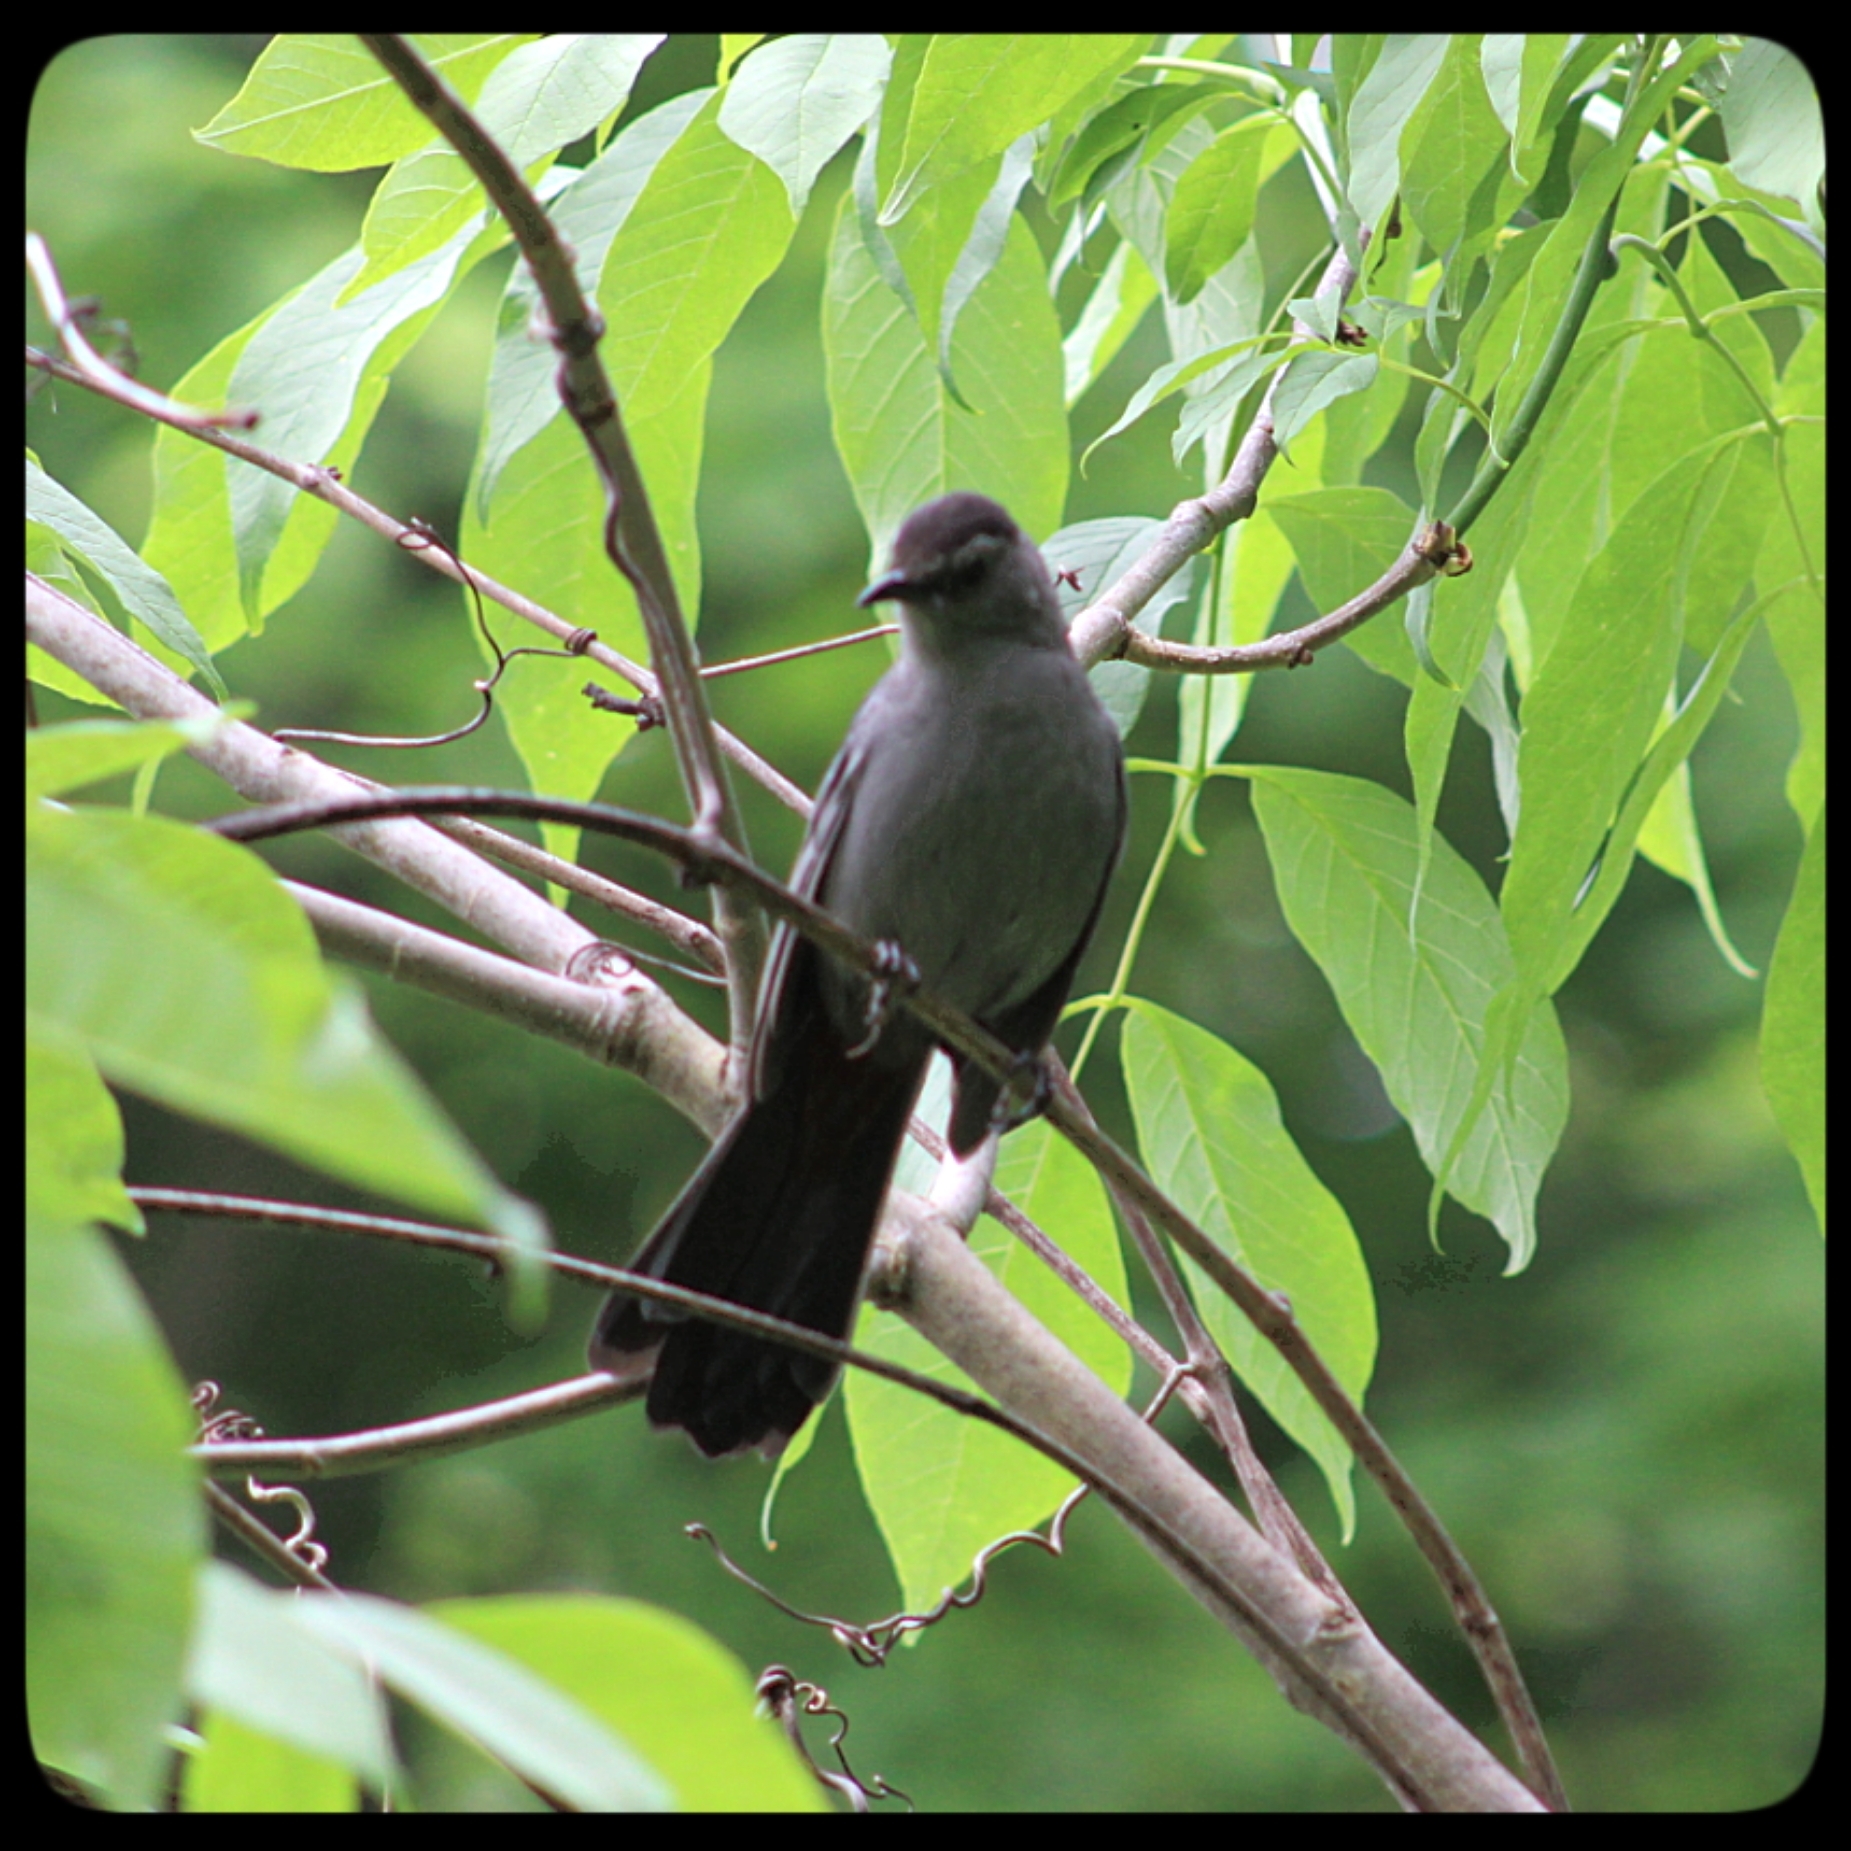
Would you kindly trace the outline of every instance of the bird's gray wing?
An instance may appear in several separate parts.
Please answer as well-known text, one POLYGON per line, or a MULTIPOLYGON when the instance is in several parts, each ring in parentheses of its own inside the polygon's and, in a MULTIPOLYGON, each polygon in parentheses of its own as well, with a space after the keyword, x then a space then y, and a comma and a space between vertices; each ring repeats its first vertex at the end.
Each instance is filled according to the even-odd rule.
MULTIPOLYGON (((852 730, 825 774, 788 884, 806 900, 817 897, 842 836, 866 749, 858 726, 852 730)), ((774 931, 762 980, 751 1048, 750 1074, 753 1097, 764 1097, 771 1079, 769 1068, 773 1031, 796 973, 794 967, 821 955, 787 924, 780 923, 774 931)))
MULTIPOLYGON (((1095 932, 1122 850, 1128 819, 1128 786, 1122 762, 1116 774, 1117 811, 1112 850, 1105 863, 1089 913, 1061 965, 1026 999, 983 1017, 983 1024, 1010 1048, 1019 1052, 1036 1053, 1046 1045, 1065 1005, 1080 962, 1095 932)), ((988 1130, 991 1114, 1001 1089, 997 1081, 961 1056, 954 1054, 954 1102, 946 1136, 954 1153, 961 1157, 976 1147, 988 1130)))

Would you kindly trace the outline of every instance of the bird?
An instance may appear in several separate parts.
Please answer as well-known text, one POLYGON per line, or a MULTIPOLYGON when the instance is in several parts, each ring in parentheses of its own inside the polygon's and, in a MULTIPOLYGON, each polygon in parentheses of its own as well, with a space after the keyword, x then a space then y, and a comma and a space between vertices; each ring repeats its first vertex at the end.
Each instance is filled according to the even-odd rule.
MULTIPOLYGON (((1053 582, 1040 551, 996 500, 960 491, 925 504, 900 526, 887 570, 857 601, 899 605, 900 654, 863 702, 823 780, 790 880, 794 890, 903 961, 895 969, 988 1028, 1026 1063, 1047 1045, 1095 927, 1124 841, 1127 799, 1120 735, 1070 648, 1053 582)), ((632 1270, 846 1339, 881 1209, 935 1042, 928 1029, 877 986, 780 923, 765 963, 741 1103, 632 1263, 632 1270)), ((601 1309, 589 1346, 591 1367, 648 1387, 646 1414, 655 1428, 680 1428, 710 1458, 755 1451, 774 1458, 832 1387, 833 1363, 616 1289, 601 1309)), ((947 1143, 963 1159, 988 1136, 1002 1087, 996 1079, 950 1050, 955 1079, 947 1143)))

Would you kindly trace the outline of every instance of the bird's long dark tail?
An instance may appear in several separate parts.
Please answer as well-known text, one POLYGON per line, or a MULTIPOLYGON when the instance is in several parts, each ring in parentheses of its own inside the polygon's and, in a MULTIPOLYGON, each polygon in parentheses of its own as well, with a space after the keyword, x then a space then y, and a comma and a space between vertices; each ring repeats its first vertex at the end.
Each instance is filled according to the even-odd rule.
MULTIPOLYGON (((659 1279, 726 1298, 839 1339, 849 1335, 865 1262, 896 1154, 918 1092, 924 1062, 851 1061, 826 1030, 808 1035, 777 1084, 732 1121, 631 1267, 659 1279)), ((615 1292, 602 1309, 591 1346, 592 1365, 634 1377, 656 1350, 647 1409, 652 1425, 682 1428, 711 1457, 752 1449, 778 1451, 828 1391, 836 1371, 821 1359, 615 1292)))

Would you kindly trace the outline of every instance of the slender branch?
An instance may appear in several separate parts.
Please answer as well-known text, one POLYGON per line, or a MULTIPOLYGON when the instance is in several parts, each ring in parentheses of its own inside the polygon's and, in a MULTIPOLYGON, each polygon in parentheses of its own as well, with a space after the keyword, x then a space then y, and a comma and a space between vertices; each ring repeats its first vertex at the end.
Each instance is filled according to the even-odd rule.
MULTIPOLYGON (((83 383, 160 420, 203 433, 224 425, 247 430, 259 420, 257 412, 247 409, 231 409, 215 412, 187 405, 145 387, 102 359, 82 333, 83 316, 69 304, 47 245, 37 233, 26 233, 26 262, 45 310, 71 360, 71 373, 83 383)), ((29 362, 35 350, 27 347, 29 362)))
POLYGON ((1541 1727, 1502 1625, 1474 1571, 1405 1469, 1305 1336, 1283 1295, 1270 1293, 1165 1196, 1117 1143, 1056 1093, 1048 1108, 1049 1121, 1093 1163, 1110 1186, 1125 1193, 1208 1274, 1293 1370, 1400 1517, 1446 1593, 1527 1767, 1553 1769, 1541 1727))
MULTIPOLYGON (((724 954, 716 935, 706 925, 628 886, 567 861, 522 838, 466 817, 428 819, 432 827, 459 843, 502 864, 584 896, 615 916, 650 930, 715 974, 724 970, 724 954)), ((351 772, 345 774, 356 786, 378 793, 394 788, 351 772)), ((648 962, 647 954, 628 953, 648 962)))
MULTIPOLYGON (((291 1551, 273 1531, 220 1486, 209 1481, 202 1487, 209 1511, 220 1524, 281 1575, 297 1585, 327 1592, 339 1592, 335 1582, 291 1551)), ((195 1447, 194 1456, 209 1459, 215 1448, 195 1447)))
MULTIPOLYGON (((746 837, 714 742, 712 722, 666 553, 611 384, 597 349, 604 325, 581 291, 570 254, 525 179, 470 109, 400 34, 360 34, 361 40, 467 164, 509 227, 545 304, 553 343, 560 355, 557 384, 561 400, 584 436, 607 496, 606 549, 635 592, 697 834, 742 849, 746 837)), ((726 947, 733 1047, 743 1050, 753 1016, 764 946, 760 921, 723 892, 716 895, 718 931, 726 947)))
POLYGON ((1123 659, 1159 669, 1200 674, 1244 673, 1267 669, 1309 666, 1318 650, 1329 646, 1445 569, 1457 553, 1442 524, 1435 523, 1409 544, 1391 568, 1371 586, 1335 610, 1289 632, 1276 633, 1255 644, 1216 648, 1178 644, 1148 635, 1134 628, 1127 631, 1123 659))
MULTIPOLYGON (((1353 1613, 1351 1598, 1256 1454, 1233 1396, 1231 1370, 1185 1287, 1169 1252, 1157 1238, 1147 1215, 1126 1193, 1114 1189, 1113 1198, 1184 1345, 1191 1380, 1201 1384, 1204 1424, 1234 1470, 1263 1535, 1332 1599, 1353 1613)), ((1056 1088, 1065 1104, 1089 1123, 1097 1124, 1070 1077, 1063 1074, 1056 1088)))
MULTIPOLYGON (((558 975, 581 974, 616 1014, 607 1026, 612 1060, 642 1078, 696 1123, 711 1126, 724 1111, 726 1053, 643 972, 601 965, 593 957, 604 942, 564 911, 424 823, 381 821, 337 832, 340 841, 425 895, 527 964, 558 975)), ((139 718, 209 721, 209 734, 187 745, 188 754, 254 804, 363 795, 355 781, 302 750, 285 747, 244 722, 228 719, 214 703, 93 612, 27 574, 27 638, 70 668, 116 705, 139 718)))
POLYGON ((704 665, 700 671, 704 679, 746 672, 843 648, 899 633, 898 623, 888 623, 780 650, 712 665, 704 665))
POLYGON ((1461 535, 1476 521, 1526 448, 1568 363, 1600 284, 1612 273, 1616 260, 1608 247, 1620 200, 1617 191, 1585 246, 1559 320, 1542 359, 1504 433, 1502 448, 1488 444, 1473 480, 1447 517, 1448 525, 1461 535))
POLYGON ((1096 1375, 1049 1335, 1000 1287, 984 1291, 989 1269, 934 1216, 919 1216, 912 1198, 895 1196, 881 1240, 887 1242, 896 1221, 905 1232, 902 1253, 903 1296, 894 1305, 930 1342, 1005 1406, 1035 1410, 1036 1425, 1084 1454, 1115 1481, 1137 1484, 1141 1510, 1121 1515, 1222 1623, 1238 1634, 1295 1704, 1303 1704, 1364 1754, 1407 1806, 1535 1809, 1539 1802, 1386 1653, 1365 1624, 1314 1588, 1289 1558, 1272 1548, 1096 1375), (1303 1619, 1292 1623, 1293 1652, 1282 1660, 1266 1633, 1250 1626, 1251 1611, 1225 1605, 1186 1558, 1164 1549, 1163 1528, 1191 1537, 1197 1556, 1212 1560, 1238 1550, 1242 1584, 1267 1605, 1286 1600, 1303 1619), (1295 1666, 1315 1661, 1350 1701, 1341 1710, 1330 1709, 1292 1675, 1295 1666), (1313 1631, 1295 1630, 1317 1613, 1313 1631), (1350 1719, 1363 1722, 1369 1733, 1357 1734, 1350 1719))
MULTIPOLYGON (((65 362, 27 345, 24 361, 46 374, 124 404, 287 482, 397 545, 415 562, 479 594, 563 644, 576 636, 579 629, 550 610, 472 566, 460 565, 445 547, 402 545, 418 531, 346 487, 335 470, 322 465, 302 464, 210 426, 198 425, 171 409, 171 399, 144 406, 114 383, 120 376, 93 378, 65 362)), ((809 796, 726 728, 715 725, 715 734, 723 753, 788 808, 805 817, 811 808, 809 796)), ((595 637, 581 653, 624 680, 646 698, 660 699, 660 683, 648 668, 595 637)))
MULTIPOLYGON (((1277 454, 1271 410, 1277 374, 1221 482, 1201 496, 1179 504, 1133 565, 1074 620, 1069 636, 1076 654, 1085 666, 1120 657, 1175 672, 1206 667, 1202 652, 1168 644, 1155 656, 1144 653, 1153 640, 1136 631, 1133 619, 1194 555, 1207 549, 1227 527, 1250 516, 1257 504, 1259 489, 1277 454)), ((1339 305, 1355 285, 1358 273, 1341 247, 1328 262, 1314 295, 1339 305)), ((1302 322, 1295 322, 1291 345, 1320 338, 1302 322)), ((1286 666, 1286 660, 1252 662, 1251 667, 1286 666)))
MULTIPOLYGON (((428 1457, 463 1451, 637 1398, 644 1384, 618 1384, 600 1371, 584 1377, 427 1419, 323 1439, 229 1440, 195 1444, 191 1453, 221 1479, 278 1469, 308 1479, 372 1472, 411 1456, 428 1457)), ((1033 1428, 965 1391, 801 1325, 654 1277, 555 1251, 519 1255, 523 1262, 536 1258, 557 1275, 607 1291, 617 1289, 695 1314, 711 1322, 774 1340, 839 1365, 853 1366, 914 1390, 957 1412, 987 1421, 1032 1445, 1041 1444, 1033 1428)), ((243 1222, 341 1231, 480 1258, 499 1270, 514 1249, 504 1237, 400 1218, 214 1192, 136 1185, 128 1193, 144 1209, 243 1222)))
MULTIPOLYGON (((280 883, 303 910, 326 953, 558 1043, 604 1066, 628 1065, 629 1012, 621 994, 603 980, 627 976, 632 968, 622 948, 593 940, 570 972, 556 976, 384 911, 296 881, 280 883)), ((710 1087, 689 1090, 680 1107, 710 1136, 717 1135, 727 1116, 728 1100, 721 1082, 724 1059, 716 1044, 709 1044, 710 1087)))

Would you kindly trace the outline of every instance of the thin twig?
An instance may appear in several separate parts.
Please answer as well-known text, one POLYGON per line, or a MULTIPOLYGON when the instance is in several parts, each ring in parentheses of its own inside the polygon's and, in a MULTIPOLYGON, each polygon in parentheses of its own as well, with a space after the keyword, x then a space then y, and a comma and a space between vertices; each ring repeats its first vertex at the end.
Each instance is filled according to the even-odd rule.
MULTIPOLYGON (((77 378, 125 404, 181 428, 202 432, 228 427, 248 430, 258 422, 259 413, 249 409, 229 409, 217 412, 189 406, 143 386, 103 360, 82 333, 81 318, 66 300, 58 273, 44 240, 35 232, 26 233, 26 262, 46 312, 70 358, 70 367, 77 378)), ((28 346, 28 361, 35 351, 28 346)))
MULTIPOLYGON (((172 401, 142 406, 110 379, 92 378, 60 359, 27 345, 25 363, 49 375, 122 403, 285 481, 395 544, 417 531, 411 523, 392 516, 346 486, 335 471, 324 466, 300 464, 214 427, 200 426, 166 409, 172 401)), ((475 584, 484 598, 565 644, 580 629, 540 604, 472 566, 467 575, 449 555, 437 549, 422 549, 411 554, 419 563, 460 585, 475 584)), ((806 818, 812 805, 808 795, 727 729, 715 727, 721 751, 788 808, 806 818)), ((649 698, 659 696, 659 681, 649 669, 602 641, 595 639, 581 652, 649 698)))

